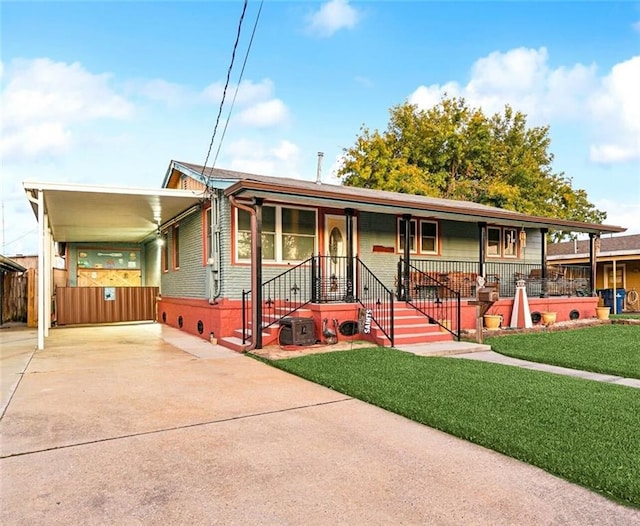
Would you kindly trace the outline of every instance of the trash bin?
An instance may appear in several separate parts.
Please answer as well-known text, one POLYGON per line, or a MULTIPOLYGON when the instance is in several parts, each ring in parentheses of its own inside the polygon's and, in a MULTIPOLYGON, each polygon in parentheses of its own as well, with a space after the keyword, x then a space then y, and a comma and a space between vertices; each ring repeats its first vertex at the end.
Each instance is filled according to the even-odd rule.
POLYGON ((623 312, 624 306, 624 301, 626 294, 626 293, 625 289, 619 288, 617 289, 616 290, 616 313, 619 314, 623 312))
POLYGON ((614 308, 613 299, 613 289, 599 289, 598 294, 602 296, 603 302, 605 307, 610 307, 612 313, 614 308))

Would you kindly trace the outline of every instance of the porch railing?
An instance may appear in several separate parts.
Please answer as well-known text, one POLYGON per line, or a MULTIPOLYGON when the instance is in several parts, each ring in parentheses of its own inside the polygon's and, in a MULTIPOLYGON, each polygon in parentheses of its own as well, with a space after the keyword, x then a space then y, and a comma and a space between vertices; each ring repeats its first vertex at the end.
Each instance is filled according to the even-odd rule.
MULTIPOLYGON (((592 289, 590 281, 590 273, 588 267, 576 265, 548 265, 546 271, 546 277, 542 278, 541 265, 528 263, 488 261, 484 264, 484 276, 489 284, 497 289, 501 297, 514 297, 516 288, 516 282, 521 279, 525 282, 528 297, 563 296, 589 296, 592 289)), ((411 259, 411 263, 416 269, 433 277, 460 293, 461 298, 473 298, 476 294, 476 282, 478 274, 478 262, 473 261, 411 259)))
MULTIPOLYGON (((316 258, 312 256, 308 259, 277 276, 268 280, 262 284, 262 303, 261 308, 262 330, 272 326, 283 318, 311 303, 316 296, 315 290, 317 266, 316 258)), ((242 295, 242 343, 246 344, 249 334, 249 321, 251 317, 251 307, 252 297, 251 290, 247 291, 243 290, 242 295)), ((253 326, 251 330, 257 330, 253 326)))
MULTIPOLYGON (((357 256, 353 258, 354 267, 351 272, 347 267, 348 259, 343 257, 317 255, 312 257, 263 283, 261 312, 262 326, 263 330, 311 303, 342 302, 358 302, 370 315, 372 320, 393 344, 393 291, 389 290, 357 256)), ((246 345, 250 332, 252 290, 242 290, 242 343, 246 345)))
POLYGON ((409 276, 404 275, 404 261, 402 257, 398 263, 397 274, 397 281, 400 285, 397 292, 399 299, 403 300, 427 317, 430 323, 436 324, 453 335, 458 341, 460 338, 461 294, 459 289, 454 289, 449 281, 445 280, 442 272, 434 271, 426 272, 409 262, 409 276))
POLYGON ((394 292, 388 289, 360 259, 356 256, 357 268, 357 274, 356 301, 361 304, 365 311, 365 316, 370 312, 372 319, 389 340, 392 347, 394 344, 394 292))

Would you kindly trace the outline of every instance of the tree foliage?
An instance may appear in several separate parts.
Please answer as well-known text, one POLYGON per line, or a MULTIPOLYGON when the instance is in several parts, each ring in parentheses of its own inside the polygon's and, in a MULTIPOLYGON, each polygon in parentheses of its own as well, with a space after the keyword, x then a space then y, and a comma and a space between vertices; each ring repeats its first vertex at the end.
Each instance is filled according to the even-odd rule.
POLYGON ((345 149, 344 163, 338 174, 346 185, 475 202, 529 214, 555 218, 600 223, 606 218, 606 213, 598 210, 589 202, 586 191, 572 188, 572 181, 562 173, 555 173, 552 168, 553 156, 550 152, 549 126, 527 127, 526 116, 506 105, 503 112, 488 117, 479 109, 470 108, 463 98, 443 98, 437 105, 427 110, 419 110, 417 106, 406 103, 391 108, 387 130, 381 133, 363 126, 354 146, 345 149))

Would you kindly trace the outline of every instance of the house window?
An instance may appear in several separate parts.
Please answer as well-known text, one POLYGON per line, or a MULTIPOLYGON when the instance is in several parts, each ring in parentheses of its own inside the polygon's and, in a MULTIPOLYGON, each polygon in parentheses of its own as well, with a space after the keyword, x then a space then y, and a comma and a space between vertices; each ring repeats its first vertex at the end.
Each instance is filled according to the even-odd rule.
MULTIPOLYGON (((302 261, 312 256, 316 248, 316 228, 317 220, 315 210, 277 206, 263 206, 262 211, 262 261, 281 262, 302 261)), ((238 260, 249 260, 251 256, 251 225, 250 214, 243 210, 237 209, 236 255, 238 260)))
POLYGON ((173 228, 172 237, 173 259, 173 264, 175 270, 179 269, 180 265, 179 237, 179 226, 175 225, 173 228))
POLYGON ((501 257, 501 228, 493 227, 487 227, 487 256, 494 257, 501 257))
POLYGON ((438 251, 438 245, 437 241, 438 237, 438 225, 436 222, 428 221, 420 221, 420 227, 421 235, 420 252, 424 254, 436 254, 438 251))
POLYGON ((517 238, 518 234, 515 228, 505 228, 503 231, 503 256, 513 258, 517 257, 517 238))
MULTIPOLYGON (((409 251, 413 254, 417 253, 416 244, 416 232, 417 222, 415 219, 411 219, 409 229, 409 251)), ((406 235, 405 234, 405 224, 403 218, 398 218, 398 240, 399 252, 403 253, 405 250, 406 235)))
POLYGON ((168 233, 164 232, 162 235, 162 268, 163 272, 168 272, 169 268, 169 244, 168 233))
MULTIPOLYGON (((415 254, 438 254, 438 237, 439 233, 438 223, 435 221, 411 219, 409 229, 409 245, 410 253, 415 254), (419 224, 419 237, 415 236, 419 224)), ((398 242, 399 252, 403 253, 405 249, 405 236, 404 223, 402 219, 398 217, 398 242)))

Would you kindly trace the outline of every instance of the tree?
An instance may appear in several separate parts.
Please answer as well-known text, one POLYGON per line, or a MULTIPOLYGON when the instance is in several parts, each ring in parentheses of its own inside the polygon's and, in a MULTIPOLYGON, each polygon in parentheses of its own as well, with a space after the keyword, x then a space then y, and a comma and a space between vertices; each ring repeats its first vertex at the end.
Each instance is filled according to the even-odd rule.
MULTIPOLYGON (((463 98, 443 98, 437 105, 427 110, 420 110, 414 105, 405 103, 391 108, 387 130, 381 133, 363 126, 354 146, 344 149, 344 162, 338 174, 346 185, 475 202, 534 215, 597 223, 604 221, 606 213, 596 209, 583 190, 572 189, 572 180, 561 173, 555 173, 552 168, 553 156, 550 152, 549 126, 527 128, 526 116, 506 105, 503 112, 487 118, 480 109, 470 108, 463 98)), ((569 236, 568 232, 555 232, 554 237, 558 239, 569 236)))

